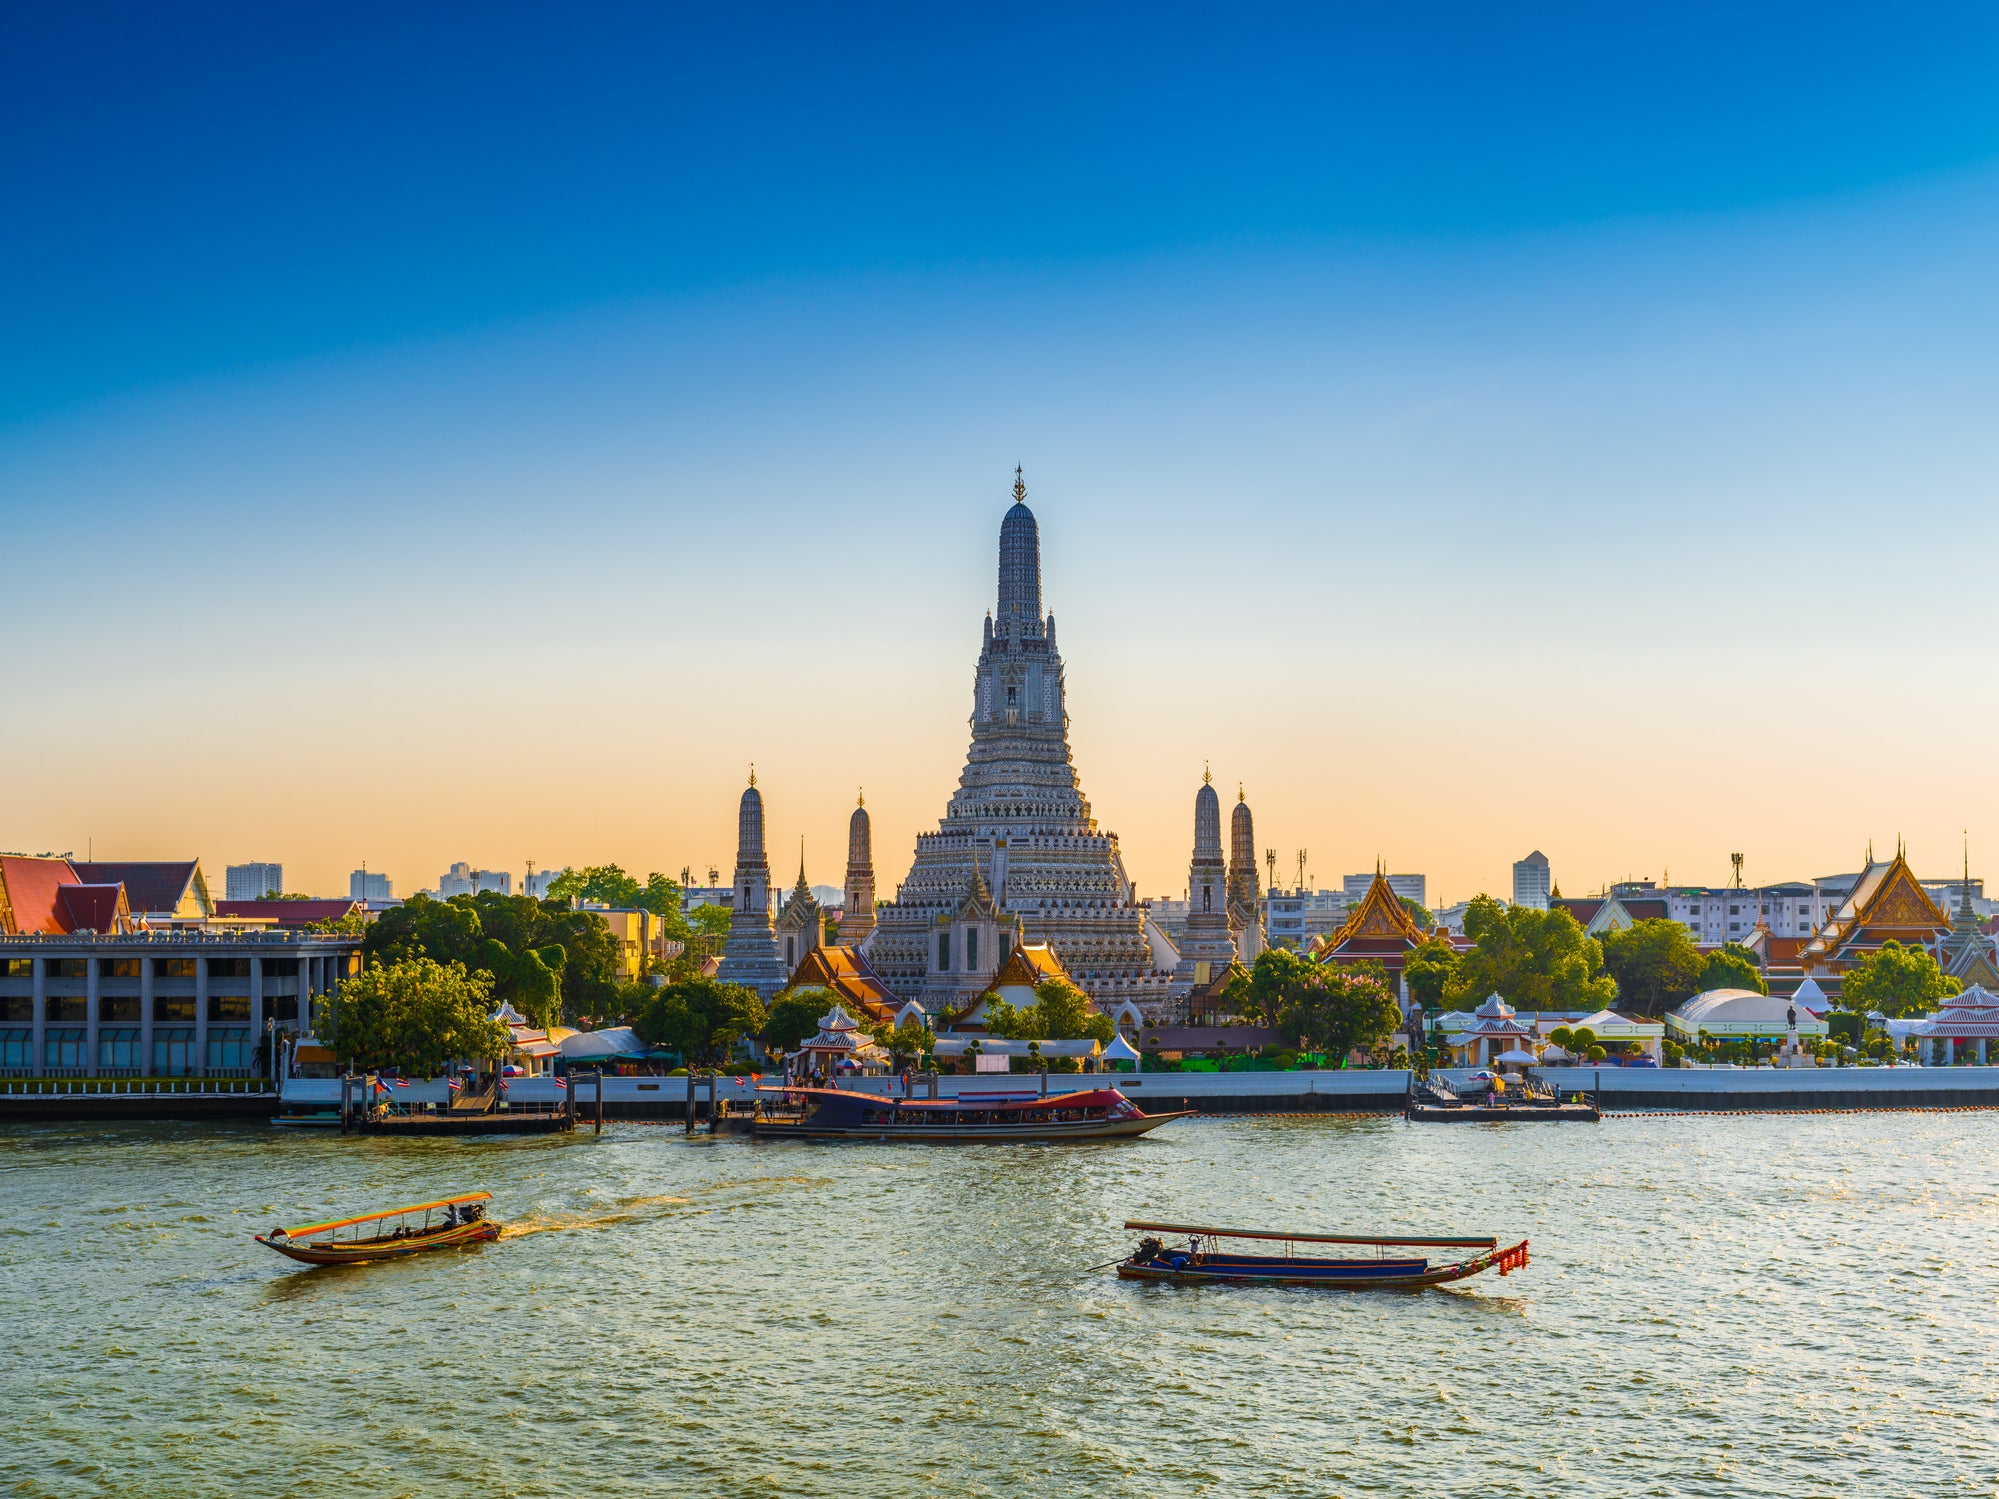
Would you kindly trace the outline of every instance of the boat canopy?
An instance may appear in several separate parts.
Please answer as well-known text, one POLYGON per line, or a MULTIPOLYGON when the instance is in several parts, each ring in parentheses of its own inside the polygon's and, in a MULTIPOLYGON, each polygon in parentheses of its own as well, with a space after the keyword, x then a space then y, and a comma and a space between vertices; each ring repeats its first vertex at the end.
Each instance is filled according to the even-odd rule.
POLYGON ((1186 1234, 1191 1236, 1269 1240, 1289 1242, 1487 1248, 1496 1247, 1498 1240, 1492 1237, 1405 1236, 1399 1237, 1331 1235, 1295 1232, 1231 1229, 1151 1222, 1126 1221, 1124 1229, 1186 1234))
POLYGON ((291 1239, 316 1234, 352 1225, 373 1222, 453 1206, 490 1201, 493 1195, 485 1190, 473 1193, 320 1223, 284 1230, 291 1239))

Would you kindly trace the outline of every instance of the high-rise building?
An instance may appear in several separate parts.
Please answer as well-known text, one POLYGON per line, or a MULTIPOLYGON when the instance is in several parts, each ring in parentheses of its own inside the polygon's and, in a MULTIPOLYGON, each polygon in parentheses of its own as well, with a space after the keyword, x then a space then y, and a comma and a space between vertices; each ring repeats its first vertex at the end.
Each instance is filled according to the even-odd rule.
POLYGON ((225 898, 232 901, 258 900, 268 893, 284 893, 282 865, 275 863, 251 862, 225 867, 225 898))
POLYGON ((1549 859, 1537 849, 1513 865, 1513 904, 1539 910, 1547 910, 1552 890, 1552 880, 1549 859))
MULTIPOLYGON (((1384 877, 1393 895, 1427 909, 1427 876, 1420 874, 1388 874, 1384 877)), ((1342 894, 1347 906, 1358 906, 1367 894, 1377 876, 1371 872, 1343 876, 1342 881, 1342 894)))
POLYGON ((530 870, 523 878, 522 894, 532 898, 541 899, 546 897, 550 883, 566 871, 553 869, 530 870))
POLYGON ((1064 676, 1053 615, 1041 612, 1038 526, 1017 473, 1013 503, 1001 524, 997 611, 987 616, 975 675, 971 742, 960 782, 934 832, 919 834, 913 863, 891 902, 881 902, 868 952, 875 969, 901 999, 917 999, 933 1012, 965 992, 976 994, 1004 959, 994 940, 1017 929, 1027 942, 1047 942, 1076 983, 1106 1011, 1128 998, 1145 1010, 1160 1011, 1172 973, 1155 964, 1144 908, 1136 900, 1113 834, 1099 829, 1077 779, 1068 742, 1064 676))
POLYGON ((475 869, 464 861, 452 863, 447 873, 439 877, 438 895, 440 899, 449 899, 459 895, 471 895, 491 891, 506 895, 513 893, 511 872, 475 869))
POLYGON ((753 775, 739 802, 739 841, 735 869, 731 927, 717 976, 721 981, 745 985, 767 999, 784 987, 788 977, 777 946, 770 910, 769 870, 765 852, 763 802, 753 775))
POLYGON ((349 899, 366 902, 385 902, 393 900, 390 878, 383 874, 356 869, 350 875, 349 899))

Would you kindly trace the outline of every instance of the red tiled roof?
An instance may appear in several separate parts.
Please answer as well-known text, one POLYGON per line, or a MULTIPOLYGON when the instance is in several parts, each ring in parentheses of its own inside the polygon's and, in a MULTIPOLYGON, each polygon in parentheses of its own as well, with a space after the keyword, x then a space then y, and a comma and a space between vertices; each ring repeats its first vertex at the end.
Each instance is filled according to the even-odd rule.
POLYGON ((134 913, 176 911, 198 867, 198 860, 163 862, 81 862, 74 865, 79 881, 92 884, 122 883, 126 888, 129 905, 134 913))
POLYGON ((257 900, 215 902, 215 912, 219 918, 273 918, 280 927, 298 927, 313 923, 339 919, 361 908, 361 903, 347 899, 271 901, 257 900))
POLYGON ((6 901, 11 910, 14 928, 21 933, 61 933, 68 930, 58 906, 58 890, 63 887, 82 883, 68 860, 0 855, 0 882, 4 882, 6 901))
POLYGON ((1581 925, 1586 927, 1603 904, 1603 898, 1559 898, 1550 902, 1551 907, 1565 910, 1581 925))
POLYGON ((1622 901, 1623 905, 1634 921, 1652 919, 1665 919, 1669 913, 1668 902, 1663 899, 1635 899, 1622 901))
POLYGON ((56 908, 66 932, 91 931, 101 933, 113 933, 130 926, 129 911, 123 905, 124 889, 120 884, 64 884, 56 890, 56 908))

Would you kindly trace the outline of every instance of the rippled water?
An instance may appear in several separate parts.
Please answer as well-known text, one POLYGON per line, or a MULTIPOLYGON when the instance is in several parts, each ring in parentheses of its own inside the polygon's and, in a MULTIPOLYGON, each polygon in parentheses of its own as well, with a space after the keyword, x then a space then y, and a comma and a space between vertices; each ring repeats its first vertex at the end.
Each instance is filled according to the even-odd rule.
POLYGON ((475 1476, 481 1493, 944 1494, 1990 1494, 1998 1485, 1994 1114, 1609 1119, 1599 1126, 1417 1126, 1385 1119, 1189 1120, 1132 1145, 939 1149, 711 1140, 639 1125, 548 1141, 393 1142, 189 1126, 0 1129, 0 1402, 7 1414, 0 1469, 10 1494, 441 1492, 475 1476), (1531 1235, 1529 1269, 1416 1294, 1135 1286, 1085 1267, 1123 1251, 1126 1215, 1236 1224, 1531 1235), (508 1234, 487 1248, 360 1270, 299 1270, 250 1242, 252 1230, 476 1187, 491 1188, 508 1234))

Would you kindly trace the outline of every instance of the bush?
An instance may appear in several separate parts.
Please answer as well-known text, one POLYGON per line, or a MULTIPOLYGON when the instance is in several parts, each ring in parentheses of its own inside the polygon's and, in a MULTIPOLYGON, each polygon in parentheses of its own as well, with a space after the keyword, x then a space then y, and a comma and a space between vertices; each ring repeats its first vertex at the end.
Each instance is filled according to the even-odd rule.
POLYGON ((1589 1062, 1596 1063, 1605 1060, 1607 1053, 1605 1047, 1599 1044, 1589 1046, 1585 1057, 1589 1062))

